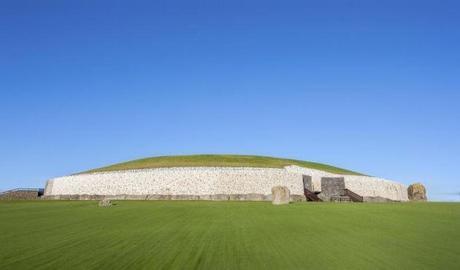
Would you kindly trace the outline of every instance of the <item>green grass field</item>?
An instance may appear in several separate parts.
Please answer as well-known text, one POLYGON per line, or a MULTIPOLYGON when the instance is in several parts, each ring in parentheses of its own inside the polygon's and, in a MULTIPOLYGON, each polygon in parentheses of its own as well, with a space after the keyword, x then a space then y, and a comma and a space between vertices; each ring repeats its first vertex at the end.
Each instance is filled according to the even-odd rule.
POLYGON ((448 203, 354 204, 298 203, 276 207, 266 202, 247 202, 121 201, 111 208, 99 208, 94 201, 27 201, 23 202, 0 202, 0 269, 211 269, 419 269, 460 269, 460 204, 448 203))
POLYGON ((229 155, 190 155, 188 156, 165 156, 140 159, 112 165, 83 172, 84 173, 89 173, 110 171, 139 169, 156 168, 181 167, 247 167, 280 168, 290 165, 295 165, 303 167, 321 170, 332 173, 341 174, 361 175, 360 173, 324 164, 314 162, 259 156, 229 155))

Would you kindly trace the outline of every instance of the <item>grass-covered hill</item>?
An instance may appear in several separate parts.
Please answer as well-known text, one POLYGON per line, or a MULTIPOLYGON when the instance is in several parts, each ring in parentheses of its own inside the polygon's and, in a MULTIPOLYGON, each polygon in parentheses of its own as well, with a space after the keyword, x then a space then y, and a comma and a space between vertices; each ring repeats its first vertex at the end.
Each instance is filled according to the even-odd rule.
POLYGON ((279 158, 260 156, 234 155, 189 155, 187 156, 166 156, 147 158, 130 161, 116 164, 83 172, 84 173, 106 172, 111 171, 140 169, 157 168, 186 167, 250 167, 273 168, 281 168, 289 165, 293 165, 320 170, 332 173, 341 174, 361 175, 360 173, 324 164, 313 162, 279 158))

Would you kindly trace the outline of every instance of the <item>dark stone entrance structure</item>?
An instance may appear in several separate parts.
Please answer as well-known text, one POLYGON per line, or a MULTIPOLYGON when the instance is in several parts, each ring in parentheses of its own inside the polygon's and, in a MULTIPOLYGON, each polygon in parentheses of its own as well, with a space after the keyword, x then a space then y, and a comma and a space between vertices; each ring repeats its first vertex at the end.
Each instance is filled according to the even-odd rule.
POLYGON ((307 175, 303 175, 303 178, 304 194, 307 201, 313 201, 317 202, 322 201, 317 194, 320 192, 314 192, 313 189, 312 177, 307 175))
POLYGON ((321 192, 318 196, 321 200, 325 201, 342 202, 364 202, 364 198, 361 196, 346 188, 345 181, 344 177, 322 177, 321 180, 321 192))
POLYGON ((323 177, 321 180, 321 197, 326 201, 331 201, 341 197, 341 196, 345 196, 345 181, 343 177, 336 178, 334 177, 323 177))
POLYGON ((303 175, 303 181, 304 189, 309 189, 307 190, 313 191, 312 177, 307 175, 303 175))

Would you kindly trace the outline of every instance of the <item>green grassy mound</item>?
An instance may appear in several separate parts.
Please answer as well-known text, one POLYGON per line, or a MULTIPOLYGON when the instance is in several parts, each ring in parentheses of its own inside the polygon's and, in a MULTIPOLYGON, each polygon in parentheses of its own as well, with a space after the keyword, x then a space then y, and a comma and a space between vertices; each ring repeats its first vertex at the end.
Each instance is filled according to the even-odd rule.
POLYGON ((362 175, 359 173, 344 169, 324 164, 312 162, 278 158, 258 156, 228 155, 191 155, 189 156, 170 156, 156 157, 141 159, 125 162, 87 171, 82 173, 88 173, 138 169, 157 168, 184 167, 251 167, 274 168, 281 168, 285 166, 292 165, 321 170, 332 173, 342 174, 362 175))
POLYGON ((94 201, 41 201, 35 202, 0 202, 0 269, 225 269, 447 269, 458 269, 460 260, 460 204, 436 203, 366 204, 299 203, 276 207, 264 202, 183 202, 120 201, 110 208, 99 208, 94 201))

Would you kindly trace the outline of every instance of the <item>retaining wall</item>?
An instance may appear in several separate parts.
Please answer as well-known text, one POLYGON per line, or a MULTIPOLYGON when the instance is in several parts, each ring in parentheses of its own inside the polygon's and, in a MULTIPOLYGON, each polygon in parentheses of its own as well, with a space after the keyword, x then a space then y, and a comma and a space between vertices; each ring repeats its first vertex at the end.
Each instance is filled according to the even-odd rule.
POLYGON ((276 186, 286 186, 290 189, 293 199, 303 198, 303 175, 312 175, 312 183, 315 191, 321 191, 321 177, 344 177, 346 187, 362 196, 375 196, 400 201, 407 201, 407 194, 405 186, 395 182, 364 176, 354 176, 330 174, 322 171, 292 166, 280 169, 272 168, 223 168, 205 167, 183 168, 164 168, 83 174, 61 177, 48 180, 44 195, 48 198, 76 198, 80 199, 91 198, 91 196, 122 197, 126 199, 163 199, 167 198, 174 199, 215 199, 224 200, 228 199, 247 200, 271 200, 271 187, 276 186))
POLYGON ((303 189, 302 176, 282 169, 248 168, 162 168, 160 169, 153 169, 85 174, 62 177, 49 180, 44 195, 73 195, 77 194, 98 195, 118 195, 122 194, 139 195, 159 194, 164 195, 196 195, 239 194, 255 194, 270 195, 272 186, 283 185, 290 189, 292 194, 303 195, 303 189))
POLYGON ((1 194, 0 195, 0 200, 30 200, 39 199, 39 192, 37 191, 14 191, 12 192, 8 192, 1 194))

